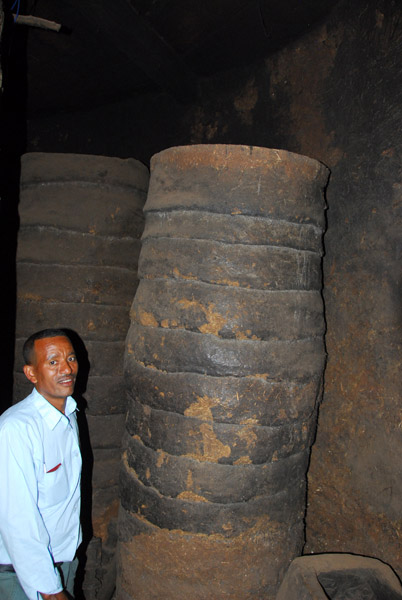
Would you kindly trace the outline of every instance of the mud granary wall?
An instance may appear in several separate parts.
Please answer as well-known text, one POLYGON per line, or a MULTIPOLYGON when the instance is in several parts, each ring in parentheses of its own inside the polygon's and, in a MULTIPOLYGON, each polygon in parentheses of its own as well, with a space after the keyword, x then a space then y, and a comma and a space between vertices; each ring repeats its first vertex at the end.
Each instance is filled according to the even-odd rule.
POLYGON ((401 340, 401 255, 402 195, 400 126, 402 114, 402 5, 394 0, 341 2, 328 19, 286 48, 244 68, 226 72, 201 81, 197 101, 190 105, 180 105, 163 93, 142 95, 82 113, 44 117, 27 123, 27 151, 77 152, 125 157, 130 156, 148 163, 153 154, 170 146, 194 143, 248 144, 290 150, 322 161, 332 170, 326 197, 328 205, 324 265, 324 294, 327 330, 326 339, 328 357, 323 400, 320 408, 317 437, 313 448, 308 478, 308 499, 305 552, 352 552, 380 558, 391 565, 402 577, 401 525, 402 467, 400 459, 402 420, 400 392, 401 340))

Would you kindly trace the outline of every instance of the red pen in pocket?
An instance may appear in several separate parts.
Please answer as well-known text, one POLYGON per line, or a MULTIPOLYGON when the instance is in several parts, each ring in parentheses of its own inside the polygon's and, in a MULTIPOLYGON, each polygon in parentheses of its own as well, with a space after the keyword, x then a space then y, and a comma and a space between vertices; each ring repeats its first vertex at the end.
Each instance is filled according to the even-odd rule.
POLYGON ((51 473, 56 471, 61 465, 61 463, 60 463, 51 469, 45 472, 47 473, 51 473))

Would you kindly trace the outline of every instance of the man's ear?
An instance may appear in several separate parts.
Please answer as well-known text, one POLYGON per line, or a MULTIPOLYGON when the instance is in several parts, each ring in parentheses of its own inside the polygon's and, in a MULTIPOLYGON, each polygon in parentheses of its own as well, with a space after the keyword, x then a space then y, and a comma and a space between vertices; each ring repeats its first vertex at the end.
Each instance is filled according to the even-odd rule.
POLYGON ((36 374, 35 373, 35 369, 34 365, 24 365, 23 370, 25 375, 30 382, 34 384, 37 382, 36 374))

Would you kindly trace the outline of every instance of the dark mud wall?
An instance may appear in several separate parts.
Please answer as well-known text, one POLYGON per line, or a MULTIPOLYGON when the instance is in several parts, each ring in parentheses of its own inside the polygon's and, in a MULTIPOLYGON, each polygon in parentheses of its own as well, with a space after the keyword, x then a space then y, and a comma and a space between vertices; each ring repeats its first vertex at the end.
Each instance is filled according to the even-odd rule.
POLYGON ((298 151, 321 159, 332 169, 332 175, 328 193, 328 226, 324 267, 324 294, 326 306, 328 364, 326 374, 324 400, 320 413, 317 437, 309 473, 309 505, 307 515, 307 551, 346 551, 376 556, 389 563, 402 575, 402 566, 400 509, 402 498, 400 371, 401 361, 401 230, 402 221, 401 168, 402 64, 401 60, 402 38, 401 4, 386 2, 346 4, 340 12, 341 21, 330 23, 314 35, 268 62, 271 73, 271 93, 282 95, 283 105, 278 115, 282 126, 289 121, 288 141, 298 151))
POLYGON ((322 160, 332 171, 328 192, 328 227, 325 241, 324 276, 328 359, 323 400, 309 474, 309 497, 306 552, 345 551, 375 556, 391 564, 402 576, 402 564, 400 508, 402 497, 400 370, 401 356, 401 252, 402 196, 400 123, 402 115, 402 3, 393 0, 341 2, 328 20, 286 49, 247 69, 223 73, 201 84, 198 106, 177 106, 166 96, 145 96, 94 111, 90 114, 29 122, 29 150, 83 152, 130 156, 147 162, 152 154, 166 147, 188 143, 238 143, 283 148, 322 160))

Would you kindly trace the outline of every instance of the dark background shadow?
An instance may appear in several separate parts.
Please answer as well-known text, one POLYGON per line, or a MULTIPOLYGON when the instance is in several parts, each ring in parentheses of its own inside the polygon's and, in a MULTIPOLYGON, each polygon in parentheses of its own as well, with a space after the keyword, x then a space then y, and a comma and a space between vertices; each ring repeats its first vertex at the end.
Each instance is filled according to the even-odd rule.
POLYGON ((16 27, 9 7, 4 6, 4 23, 0 49, 3 86, 0 96, 0 228, 2 291, 2 307, 0 321, 2 336, 2 392, 0 402, 0 414, 12 404, 13 392, 13 374, 15 339, 16 293, 16 253, 19 222, 18 211, 20 176, 20 156, 26 151, 27 135, 26 113, 27 91, 27 28, 16 27))
POLYGON ((83 536, 83 540, 77 552, 79 563, 75 583, 75 600, 85 600, 82 588, 85 572, 85 568, 87 560, 86 556, 86 552, 93 535, 92 520, 92 476, 94 459, 90 441, 88 425, 86 416, 87 402, 84 395, 86 391, 90 368, 90 364, 87 351, 84 343, 79 335, 73 330, 63 328, 70 339, 76 352, 79 368, 73 397, 77 403, 78 410, 77 415, 77 419, 79 430, 82 461, 81 500, 81 523, 83 536))

